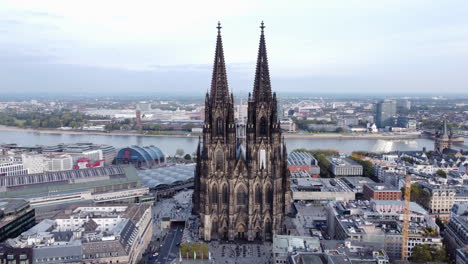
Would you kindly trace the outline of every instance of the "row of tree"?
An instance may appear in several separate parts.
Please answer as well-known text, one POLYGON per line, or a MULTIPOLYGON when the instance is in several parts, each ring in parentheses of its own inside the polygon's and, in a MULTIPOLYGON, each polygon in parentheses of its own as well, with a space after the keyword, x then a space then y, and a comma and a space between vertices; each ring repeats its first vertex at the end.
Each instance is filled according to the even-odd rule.
MULTIPOLYGON (((320 176, 323 178, 331 178, 335 176, 331 172, 331 164, 326 157, 334 156, 339 154, 339 152, 335 150, 313 150, 301 149, 297 149, 294 151, 306 152, 312 155, 318 162, 320 169, 320 176)), ((375 179, 374 165, 369 161, 361 159, 359 154, 362 153, 357 153, 353 152, 353 154, 349 158, 353 160, 357 163, 363 166, 363 176, 370 178, 375 179)))
POLYGON ((79 112, 75 112, 67 110, 55 110, 57 111, 45 112, 10 112, 0 113, 0 124, 2 125, 23 127, 34 128, 49 128, 70 127, 77 128, 89 123, 89 120, 94 119, 103 119, 106 117, 96 116, 90 116, 79 112))

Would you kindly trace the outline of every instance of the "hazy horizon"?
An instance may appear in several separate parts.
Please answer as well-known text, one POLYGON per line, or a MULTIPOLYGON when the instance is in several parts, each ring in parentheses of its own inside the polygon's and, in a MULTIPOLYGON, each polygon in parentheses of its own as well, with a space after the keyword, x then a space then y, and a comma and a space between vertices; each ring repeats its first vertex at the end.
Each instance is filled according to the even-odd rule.
POLYGON ((301 1, 285 7, 283 2, 241 0, 234 2, 203 1, 180 3, 152 1, 117 3, 113 1, 47 1, 33 2, 5 1, 0 8, 0 94, 84 94, 177 93, 184 92, 185 96, 197 96, 206 92, 210 85, 217 21, 221 20, 224 49, 230 90, 237 94, 245 95, 252 90, 259 36, 259 22, 264 20, 273 91, 283 94, 401 94, 421 94, 448 95, 465 94, 468 90, 468 17, 465 13, 468 8, 468 2, 452 0, 429 3, 421 0, 407 1, 400 0, 386 1, 349 1, 332 3, 313 1, 301 1))

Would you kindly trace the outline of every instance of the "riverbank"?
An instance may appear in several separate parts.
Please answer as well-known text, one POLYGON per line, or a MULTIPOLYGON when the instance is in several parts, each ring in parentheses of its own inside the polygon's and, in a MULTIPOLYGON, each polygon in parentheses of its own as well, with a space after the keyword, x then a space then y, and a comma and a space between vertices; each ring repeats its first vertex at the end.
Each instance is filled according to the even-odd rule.
MULTIPOLYGON (((113 131, 109 132, 91 131, 64 130, 52 129, 37 129, 13 127, 0 125, 0 131, 10 131, 27 132, 45 134, 60 134, 83 135, 99 135, 122 136, 131 136, 154 137, 198 137, 202 135, 200 133, 180 132, 156 134, 144 134, 138 131, 113 131)), ((390 140, 411 139, 421 138, 421 134, 403 134, 381 133, 305 133, 283 133, 285 138, 310 139, 386 139, 390 140)))

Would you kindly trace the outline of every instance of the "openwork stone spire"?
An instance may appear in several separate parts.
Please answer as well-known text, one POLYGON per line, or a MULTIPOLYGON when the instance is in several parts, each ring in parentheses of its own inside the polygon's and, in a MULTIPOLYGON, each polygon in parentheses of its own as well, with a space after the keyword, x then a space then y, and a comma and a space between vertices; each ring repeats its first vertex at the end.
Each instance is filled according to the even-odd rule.
POLYGON ((256 101, 269 101, 272 96, 271 89, 271 85, 269 71, 268 63, 266 46, 264 34, 264 28, 265 28, 263 20, 260 27, 261 29, 261 33, 258 54, 254 86, 253 97, 256 101))
POLYGON ((222 44, 221 29, 221 24, 219 21, 217 26, 218 32, 213 70, 211 89, 211 94, 210 92, 211 99, 211 103, 218 102, 229 102, 229 94, 227 78, 225 63, 223 48, 222 44))

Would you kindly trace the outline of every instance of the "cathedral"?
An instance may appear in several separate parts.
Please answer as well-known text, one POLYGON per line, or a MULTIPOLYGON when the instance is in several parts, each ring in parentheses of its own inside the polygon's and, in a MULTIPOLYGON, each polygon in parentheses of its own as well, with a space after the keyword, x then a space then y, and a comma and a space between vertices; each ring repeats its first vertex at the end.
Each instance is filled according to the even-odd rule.
POLYGON ((197 161, 195 173, 195 188, 193 196, 193 213, 199 216, 199 237, 207 241, 218 239, 227 240, 271 240, 274 234, 284 233, 284 219, 291 209, 290 175, 287 169, 287 152, 284 140, 281 135, 280 126, 277 116, 277 101, 276 94, 272 93, 269 72, 263 22, 262 22, 253 93, 248 96, 248 114, 245 126, 245 138, 240 139, 234 116, 234 97, 229 93, 221 33, 221 27, 219 23, 210 93, 205 94, 205 118, 202 137, 197 148, 197 161))

